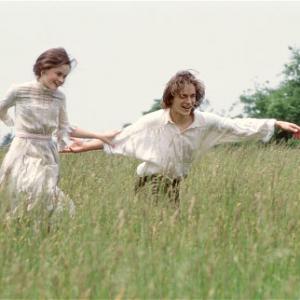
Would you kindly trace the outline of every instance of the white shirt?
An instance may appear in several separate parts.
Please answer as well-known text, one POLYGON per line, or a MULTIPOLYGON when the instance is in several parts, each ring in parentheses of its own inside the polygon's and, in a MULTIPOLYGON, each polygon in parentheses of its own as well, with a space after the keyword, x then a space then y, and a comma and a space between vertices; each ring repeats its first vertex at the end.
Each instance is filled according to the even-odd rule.
POLYGON ((196 155, 201 157, 209 148, 222 143, 242 141, 254 139, 259 140, 268 141, 274 133, 275 119, 234 118, 236 119, 224 118, 211 113, 194 111, 194 121, 188 128, 181 132, 171 119, 169 109, 162 109, 143 116, 135 123, 125 128, 113 141, 114 147, 105 145, 104 150, 108 153, 120 154, 133 157, 143 161, 137 168, 137 172, 138 176, 144 176, 154 174, 162 174, 172 178, 186 176, 196 155))

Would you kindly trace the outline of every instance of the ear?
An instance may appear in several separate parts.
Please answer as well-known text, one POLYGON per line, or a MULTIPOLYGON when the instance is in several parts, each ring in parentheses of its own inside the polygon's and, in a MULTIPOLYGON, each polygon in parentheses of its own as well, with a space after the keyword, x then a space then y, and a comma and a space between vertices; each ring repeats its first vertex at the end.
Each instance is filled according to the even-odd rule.
POLYGON ((41 71, 40 75, 41 74, 40 76, 42 76, 46 74, 47 70, 41 70, 41 71))

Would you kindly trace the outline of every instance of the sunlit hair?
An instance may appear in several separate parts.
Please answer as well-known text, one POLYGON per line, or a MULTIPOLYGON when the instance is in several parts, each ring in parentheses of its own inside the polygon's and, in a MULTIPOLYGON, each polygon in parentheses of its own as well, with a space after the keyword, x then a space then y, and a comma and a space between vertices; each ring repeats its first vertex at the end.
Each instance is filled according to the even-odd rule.
POLYGON ((75 59, 71 59, 68 54, 64 48, 58 47, 60 48, 52 48, 47 50, 40 55, 37 59, 33 67, 33 71, 38 79, 41 75, 42 71, 61 66, 66 64, 70 66, 70 68, 74 68, 72 67, 77 64, 75 59))
POLYGON ((165 88, 163 95, 162 103, 161 104, 162 108, 168 108, 172 106, 173 101, 174 97, 180 93, 184 88, 185 84, 193 84, 195 88, 196 92, 196 102, 193 108, 197 108, 201 103, 204 98, 205 94, 205 87, 203 83, 198 79, 196 77, 191 71, 187 70, 183 70, 176 73, 168 82, 165 88))

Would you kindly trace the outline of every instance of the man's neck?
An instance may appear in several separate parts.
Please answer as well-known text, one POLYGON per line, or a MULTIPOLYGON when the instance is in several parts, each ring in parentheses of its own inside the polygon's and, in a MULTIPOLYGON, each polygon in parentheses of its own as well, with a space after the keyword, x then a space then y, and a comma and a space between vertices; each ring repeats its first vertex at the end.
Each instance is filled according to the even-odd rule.
POLYGON ((185 130, 187 128, 193 123, 194 119, 194 115, 193 111, 190 115, 183 116, 185 115, 178 114, 170 109, 170 116, 171 120, 175 123, 176 126, 180 128, 181 131, 185 130))

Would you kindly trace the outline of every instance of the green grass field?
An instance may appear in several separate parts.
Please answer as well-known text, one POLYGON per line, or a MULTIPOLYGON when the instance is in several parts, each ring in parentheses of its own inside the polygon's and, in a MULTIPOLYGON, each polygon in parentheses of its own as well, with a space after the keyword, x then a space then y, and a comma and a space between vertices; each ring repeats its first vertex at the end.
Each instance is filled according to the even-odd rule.
POLYGON ((300 299, 300 161, 299 148, 289 149, 283 146, 250 144, 238 147, 231 146, 216 148, 193 166, 189 176, 181 185, 181 204, 177 210, 162 197, 157 205, 148 198, 136 197, 133 191, 137 161, 128 158, 106 155, 101 152, 61 155, 61 176, 60 187, 76 202, 77 214, 73 220, 64 215, 55 228, 48 233, 41 227, 32 226, 30 221, 7 225, 2 220, 0 236, 0 298, 53 299, 79 298, 84 299, 267 299, 300 299))

